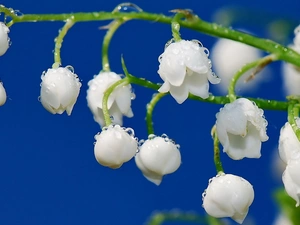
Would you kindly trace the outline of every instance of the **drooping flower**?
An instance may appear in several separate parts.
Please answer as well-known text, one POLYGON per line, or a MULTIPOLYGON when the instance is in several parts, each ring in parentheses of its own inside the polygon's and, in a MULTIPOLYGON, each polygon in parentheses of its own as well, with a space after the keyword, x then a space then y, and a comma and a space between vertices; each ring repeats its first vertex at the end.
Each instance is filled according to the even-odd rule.
POLYGON ((42 80, 41 85, 40 100, 42 104, 46 110, 53 114, 62 114, 65 110, 69 116, 71 114, 72 110, 77 100, 78 95, 80 90, 81 84, 78 77, 74 72, 71 66, 63 67, 49 69, 40 76, 42 80))
POLYGON ((196 95, 204 99, 209 97, 209 82, 216 84, 220 82, 220 79, 211 71, 211 62, 208 58, 208 50, 202 46, 201 42, 195 41, 191 41, 182 40, 172 43, 166 47, 164 52, 159 57, 159 61, 160 63, 158 73, 164 82, 158 91, 162 93, 170 92, 174 99, 180 104, 184 102, 188 97, 189 93, 196 95))
POLYGON ((260 151, 261 149, 261 142, 267 141, 268 139, 266 132, 267 121, 265 119, 263 115, 263 110, 258 108, 254 103, 249 100, 245 98, 240 98, 231 103, 226 104, 216 115, 217 120, 216 123, 217 134, 221 144, 223 145, 223 151, 227 153, 230 158, 237 160, 241 159, 245 157, 252 158, 259 158, 261 155, 260 151))
POLYGON ((296 207, 298 207, 300 203, 300 178, 299 174, 300 168, 300 154, 299 152, 298 157, 294 157, 293 159, 289 160, 285 171, 284 172, 282 178, 284 185, 286 191, 289 196, 293 198, 296 202, 296 207))
POLYGON ((137 166, 142 172, 145 177, 150 181, 157 185, 161 183, 163 176, 174 172, 178 169, 181 163, 181 155, 179 150, 179 146, 177 145, 170 139, 165 135, 161 137, 153 135, 149 135, 148 139, 143 143, 135 157, 135 161, 137 166))
POLYGON ((4 55, 7 50, 8 49, 10 44, 10 40, 8 36, 9 30, 9 28, 2 22, 0 22, 0 56, 4 55))
POLYGON ((300 155, 300 143, 289 122, 286 122, 284 126, 281 128, 279 140, 279 148, 278 146, 280 158, 287 164, 289 160, 290 160, 298 156, 299 153, 300 155))
POLYGON ((227 217, 231 217, 235 221, 241 225, 247 215, 249 207, 252 203, 254 199, 254 191, 252 185, 246 180, 241 177, 235 175, 229 174, 221 174, 211 179, 207 188, 203 194, 203 206, 206 212, 211 216, 218 218, 227 217))
MULTIPOLYGON (((227 91, 229 84, 233 77, 236 72, 240 69, 246 64, 255 61, 263 56, 262 51, 258 49, 248 45, 235 41, 227 39, 218 39, 211 51, 211 57, 214 64, 214 68, 215 72, 219 75, 222 81, 219 86, 221 91, 224 93, 227 91)), ((249 90, 253 91, 257 87, 259 82, 266 78, 267 72, 262 75, 258 75, 255 79, 245 83, 246 78, 247 78, 251 75, 251 71, 247 71, 237 83, 236 88, 237 92, 245 91, 249 90)))
POLYGON ((111 168, 116 169, 122 166, 122 164, 128 161, 133 158, 136 153, 138 148, 137 145, 137 140, 134 136, 134 132, 133 129, 129 128, 120 127, 119 125, 111 125, 103 129, 101 133, 95 135, 96 142, 94 147, 94 151, 95 157, 99 164, 111 168))
MULTIPOLYGON (((290 64, 291 63, 282 62, 282 75, 284 86, 284 90, 286 95, 300 95, 300 68, 294 65, 290 64)), ((296 27, 294 31, 295 35, 293 42, 293 44, 289 45, 289 47, 299 53, 300 53, 300 26, 296 27)))
POLYGON ((5 89, 2 82, 0 82, 0 106, 4 105, 6 101, 7 97, 5 89))
MULTIPOLYGON (((105 92, 111 85, 120 80, 122 80, 120 76, 113 72, 102 72, 98 75, 94 76, 94 78, 88 82, 87 98, 88 106, 93 114, 95 120, 101 127, 105 126, 104 115, 103 116, 102 105, 103 97, 105 92)), ((113 117, 113 123, 118 124, 122 126, 123 119, 123 115, 129 117, 133 117, 133 113, 131 109, 131 101, 132 97, 131 88, 131 84, 117 87, 110 95, 108 99, 108 107, 110 115, 113 117)))

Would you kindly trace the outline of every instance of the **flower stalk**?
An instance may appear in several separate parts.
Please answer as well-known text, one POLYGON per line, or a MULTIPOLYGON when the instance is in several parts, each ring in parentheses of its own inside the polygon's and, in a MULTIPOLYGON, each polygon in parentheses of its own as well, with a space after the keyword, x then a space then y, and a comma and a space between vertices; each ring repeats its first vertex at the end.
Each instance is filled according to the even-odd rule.
POLYGON ((216 130, 216 125, 214 125, 211 130, 211 135, 213 139, 214 153, 214 162, 216 169, 216 170, 218 174, 223 173, 224 173, 224 171, 220 157, 219 141, 216 130))

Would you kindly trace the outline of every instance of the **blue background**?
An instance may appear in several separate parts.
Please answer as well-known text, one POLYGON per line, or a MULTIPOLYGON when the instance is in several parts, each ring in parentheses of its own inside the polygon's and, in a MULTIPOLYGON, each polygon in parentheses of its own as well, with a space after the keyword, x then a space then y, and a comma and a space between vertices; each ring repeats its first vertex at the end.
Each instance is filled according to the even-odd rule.
MULTIPOLYGON (((54 39, 63 23, 59 22, 24 23, 14 25, 9 35, 13 44, 0 60, 0 78, 3 82, 9 98, 0 111, 0 224, 37 225, 69 224, 140 225, 144 223, 154 210, 164 210, 179 209, 183 211, 194 211, 203 215, 201 195, 211 177, 215 176, 212 142, 210 135, 210 130, 215 121, 215 115, 221 106, 198 102, 190 100, 179 106, 169 95, 159 102, 154 113, 155 130, 158 135, 165 133, 181 145, 182 164, 177 172, 164 178, 159 188, 145 179, 132 160, 117 170, 108 169, 98 164, 94 158, 93 149, 94 135, 101 130, 99 125, 94 122, 86 101, 87 82, 101 70, 101 48, 104 31, 97 28, 109 22, 78 23, 69 32, 64 41, 62 49, 62 61, 64 66, 71 64, 82 81, 82 86, 80 94, 71 116, 64 115, 53 115, 46 111, 38 100, 42 72, 51 67, 53 60, 54 39)), ((265 111, 265 115, 269 123, 268 129, 269 141, 263 144, 261 159, 230 160, 225 153, 221 155, 225 172, 235 174, 243 177, 253 184, 255 191, 255 199, 247 216, 259 224, 271 224, 277 213, 277 209, 272 198, 273 187, 280 187, 280 177, 274 176, 272 164, 273 156, 276 151, 280 128, 286 122, 286 112, 265 111)), ((153 22, 139 21, 130 21, 118 30, 112 41, 110 51, 111 69, 118 73, 122 73, 119 57, 123 54, 129 71, 136 76, 145 77, 155 82, 162 82, 157 74, 158 66, 158 56, 162 53, 165 44, 171 37, 170 26, 153 22)), ((266 31, 269 24, 268 18, 289 18, 294 23, 299 21, 299 10, 300 4, 298 0, 275 1, 210 1, 180 0, 168 1, 154 0, 134 2, 146 11, 158 13, 168 13, 169 9, 182 8, 193 9, 201 18, 212 21, 215 11, 225 6, 239 6, 246 10, 232 26, 246 28, 259 36, 270 37, 266 31)), ((96 0, 74 1, 6 0, 1 3, 25 13, 55 13, 89 11, 110 11, 120 2, 115 0, 107 1, 96 0)), ((133 128, 139 139, 145 139, 147 135, 145 121, 146 104, 151 98, 153 91, 134 86, 136 97, 132 106, 135 116, 131 119, 124 118, 124 125, 133 128)), ((266 98, 284 100, 280 70, 280 63, 274 63, 271 68, 272 74, 270 82, 261 84, 258 93, 247 93, 247 96, 254 95, 266 98)), ((217 38, 181 29, 183 39, 197 39, 210 49, 217 38)), ((217 87, 211 87, 211 92, 218 94, 217 87)), ((288 44, 292 39, 283 39, 281 43, 288 44)), ((283 36, 292 38, 292 30, 283 36)))

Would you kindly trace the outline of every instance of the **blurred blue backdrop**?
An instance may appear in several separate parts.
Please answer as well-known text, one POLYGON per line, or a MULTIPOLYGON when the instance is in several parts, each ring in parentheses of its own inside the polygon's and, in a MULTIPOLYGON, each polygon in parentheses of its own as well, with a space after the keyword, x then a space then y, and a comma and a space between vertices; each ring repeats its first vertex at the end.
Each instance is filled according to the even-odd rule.
MULTIPOLYGON (((25 23, 13 25, 9 35, 13 44, 0 60, 0 78, 3 82, 8 95, 7 103, 0 109, 1 124, 0 129, 0 224, 39 225, 67 224, 114 225, 143 225, 153 211, 177 209, 203 214, 201 195, 211 177, 215 176, 212 142, 210 135, 210 130, 215 121, 215 115, 221 106, 198 102, 190 100, 179 106, 169 95, 157 104, 154 114, 155 131, 158 135, 165 133, 181 145, 182 165, 176 173, 166 176, 159 187, 147 181, 136 167, 134 160, 124 164, 120 169, 114 170, 103 167, 96 162, 93 152, 94 135, 101 130, 99 125, 95 123, 86 102, 87 82, 101 70, 101 46, 105 31, 97 29, 109 22, 78 23, 70 30, 63 43, 62 52, 62 62, 64 66, 72 65, 83 83, 78 100, 70 117, 66 115, 53 115, 46 111, 38 100, 42 72, 51 67, 53 60, 54 39, 63 23, 58 22, 25 23)), ((237 9, 232 26, 245 29, 262 37, 269 37, 270 19, 289 19, 293 27, 299 20, 299 10, 300 4, 299 0, 273 1, 209 1, 181 0, 165 1, 158 0, 146 1, 139 0, 134 2, 146 11, 169 14, 169 10, 178 8, 191 9, 205 20, 212 21, 216 19, 216 12, 224 7, 237 9)), ((253 184, 255 191, 255 199, 250 209, 248 217, 257 224, 271 224, 278 212, 272 197, 273 188, 281 186, 280 177, 274 175, 273 157, 276 152, 280 128, 286 122, 286 112, 265 111, 265 115, 269 123, 268 129, 269 141, 263 144, 261 159, 230 160, 225 153, 221 155, 225 172, 235 174, 243 177, 253 184)), ((158 66, 158 57, 163 51, 165 43, 171 38, 170 26, 153 22, 139 21, 130 21, 118 30, 111 43, 110 55, 111 69, 118 73, 122 73, 120 59, 122 53, 129 71, 136 76, 145 77, 155 82, 162 82, 157 74, 158 66)), ((121 2, 116 0, 104 1, 87 0, 79 1, 2 0, 1 4, 26 13, 50 13, 102 11, 110 11, 121 2)), ((146 104, 151 98, 153 91, 134 86, 136 97, 132 106, 135 116, 131 119, 124 119, 124 125, 133 128, 138 138, 144 140, 147 136, 145 121, 146 104)), ((247 95, 284 100, 280 70, 280 63, 273 63, 270 81, 262 84, 257 93, 247 93, 247 95)), ((217 39, 203 34, 181 29, 183 39, 199 39, 209 50, 217 39)), ((293 34, 291 29, 287 31, 280 30, 275 38, 285 44, 290 42, 293 34)), ((210 89, 212 93, 218 93, 217 86, 210 89)))

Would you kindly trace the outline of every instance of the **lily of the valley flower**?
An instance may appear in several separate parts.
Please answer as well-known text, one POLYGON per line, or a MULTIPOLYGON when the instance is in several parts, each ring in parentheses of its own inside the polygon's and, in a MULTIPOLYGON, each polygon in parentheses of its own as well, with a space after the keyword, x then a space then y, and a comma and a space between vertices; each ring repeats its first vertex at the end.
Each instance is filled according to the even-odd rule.
POLYGON ((177 145, 170 139, 166 136, 161 137, 153 135, 149 135, 149 139, 143 143, 135 157, 135 161, 137 166, 142 172, 145 177, 150 181, 157 185, 161 183, 163 176, 174 172, 178 169, 181 163, 181 155, 177 145))
POLYGON ((281 128, 279 140, 279 148, 278 146, 280 158, 287 164, 289 160, 290 160, 296 157, 300 154, 300 143, 298 139, 289 122, 285 122, 287 123, 281 128))
POLYGON ((4 83, 0 82, 0 106, 4 105, 6 101, 7 97, 5 89, 3 86, 3 84, 4 83))
POLYGON ((211 216, 218 218, 227 217, 231 217, 235 221, 241 225, 247 215, 249 207, 252 203, 254 199, 254 191, 252 185, 246 180, 241 177, 230 174, 221 174, 211 179, 207 188, 203 194, 203 206, 206 212, 211 216))
POLYGON ((73 73, 73 69, 70 65, 66 67, 61 67, 53 69, 48 69, 47 72, 44 72, 41 77, 42 80, 41 85, 40 100, 42 104, 46 110, 53 114, 62 114, 65 110, 69 116, 70 115, 75 104, 80 90, 81 84, 77 75, 73 73))
POLYGON ((96 142, 94 147, 94 151, 95 157, 99 164, 115 169, 116 169, 122 166, 122 164, 130 160, 135 155, 138 148, 137 145, 137 140, 134 136, 134 131, 130 128, 124 128, 117 125, 111 125, 103 129, 101 133, 95 135, 96 142))
POLYGON ((296 202, 296 207, 298 207, 300 203, 300 178, 299 174, 300 168, 300 154, 299 152, 298 157, 294 157, 294 159, 289 160, 285 171, 284 172, 282 178, 284 185, 285 189, 289 196, 293 198, 296 202))
MULTIPOLYGON (((211 52, 211 57, 214 64, 214 69, 217 74, 219 74, 222 81, 218 87, 224 92, 227 91, 229 84, 233 77, 236 72, 243 66, 248 63, 255 61, 263 56, 262 51, 258 49, 240 42, 235 41, 227 39, 218 39, 213 48, 211 52)), ((267 76, 266 75, 254 77, 256 78, 250 82, 245 82, 245 79, 251 75, 251 70, 243 75, 241 79, 237 82, 236 89, 243 91, 249 90, 253 91, 258 86, 257 83, 267 76)))
POLYGON ((221 80, 211 71, 211 62, 208 58, 208 50, 202 46, 200 42, 196 41, 191 41, 182 40, 172 43, 166 47, 164 52, 159 57, 159 61, 160 63, 158 73, 165 83, 157 90, 162 93, 170 92, 174 99, 180 104, 184 102, 188 97, 189 93, 196 95, 204 99, 209 97, 209 81, 213 84, 217 84, 221 80))
POLYGON ((263 115, 263 110, 258 108, 254 103, 249 100, 245 98, 240 98, 231 103, 226 104, 220 111, 216 116, 217 119, 216 124, 217 134, 221 144, 223 145, 223 151, 227 153, 230 158, 237 160, 241 159, 245 157, 252 158, 259 158, 261 155, 260 151, 261 149, 261 142, 269 140, 266 131, 267 122, 263 115))
MULTIPOLYGON (((287 96, 288 95, 300 95, 300 68, 296 66, 289 63, 283 62, 282 63, 282 73, 284 86, 284 90, 287 96)), ((296 27, 294 31, 295 35, 293 42, 294 43, 288 46, 297 52, 300 53, 300 26, 296 27)))
MULTIPOLYGON (((98 75, 94 76, 94 78, 88 82, 87 98, 88 106, 93 114, 95 120, 101 127, 105 126, 104 116, 102 109, 102 102, 105 91, 113 84, 118 81, 122 79, 120 76, 113 72, 102 72, 98 75)), ((122 119, 123 115, 128 117, 132 117, 133 113, 131 109, 131 100, 132 96, 131 89, 131 85, 127 85, 122 87, 118 87, 113 91, 109 97, 108 102, 108 107, 110 115, 113 117, 113 123, 116 124, 122 125, 122 119)))
POLYGON ((10 40, 8 36, 9 30, 9 28, 2 22, 0 22, 0 56, 2 56, 6 52, 9 47, 9 44, 10 40))

